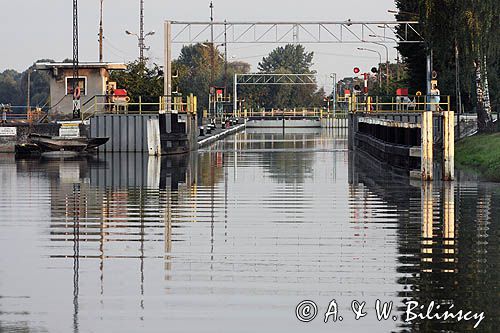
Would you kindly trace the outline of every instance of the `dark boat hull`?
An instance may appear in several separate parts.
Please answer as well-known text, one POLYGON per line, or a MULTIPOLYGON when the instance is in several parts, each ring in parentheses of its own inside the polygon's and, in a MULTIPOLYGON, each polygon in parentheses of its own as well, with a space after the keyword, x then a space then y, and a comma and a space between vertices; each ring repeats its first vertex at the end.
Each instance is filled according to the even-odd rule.
POLYGON ((84 138, 86 137, 75 138, 53 137, 37 135, 30 136, 31 143, 39 147, 40 151, 42 152, 67 151, 80 153, 87 152, 93 150, 106 143, 110 138, 84 138))

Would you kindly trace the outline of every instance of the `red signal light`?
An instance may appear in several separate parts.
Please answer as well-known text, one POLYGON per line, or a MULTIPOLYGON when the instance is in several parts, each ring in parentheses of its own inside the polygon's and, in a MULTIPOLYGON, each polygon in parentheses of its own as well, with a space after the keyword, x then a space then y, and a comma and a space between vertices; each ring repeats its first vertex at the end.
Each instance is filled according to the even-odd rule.
POLYGON ((355 67, 353 71, 354 71, 355 74, 358 74, 360 71, 361 70, 357 67, 355 67))

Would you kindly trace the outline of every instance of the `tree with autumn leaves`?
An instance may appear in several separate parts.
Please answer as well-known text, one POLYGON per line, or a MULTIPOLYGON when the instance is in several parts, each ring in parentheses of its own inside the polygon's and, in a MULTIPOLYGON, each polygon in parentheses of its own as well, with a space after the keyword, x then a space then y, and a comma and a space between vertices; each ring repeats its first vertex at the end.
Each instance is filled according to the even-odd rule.
POLYGON ((466 111, 471 111, 475 109, 478 115, 478 127, 481 132, 487 132, 493 130, 493 122, 492 113, 497 112, 500 105, 500 82, 499 78, 500 70, 500 31, 499 26, 500 14, 499 2, 495 0, 445 0, 441 1, 425 0, 395 0, 399 11, 395 18, 401 21, 418 20, 426 45, 410 44, 399 44, 398 48, 403 58, 409 73, 409 85, 412 90, 425 90, 425 59, 429 47, 433 52, 433 68, 439 73, 439 82, 441 93, 447 95, 460 96, 466 111))

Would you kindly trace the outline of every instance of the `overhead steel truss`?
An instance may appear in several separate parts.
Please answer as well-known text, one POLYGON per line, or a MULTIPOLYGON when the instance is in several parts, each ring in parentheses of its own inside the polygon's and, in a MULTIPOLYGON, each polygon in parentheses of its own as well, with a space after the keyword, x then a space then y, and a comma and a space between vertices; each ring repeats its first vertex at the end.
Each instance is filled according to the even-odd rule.
POLYGON ((235 84, 238 85, 316 85, 316 76, 313 74, 278 74, 256 73, 249 74, 235 74, 235 84))
POLYGON ((320 43, 354 43, 371 42, 394 43, 394 36, 398 39, 398 43, 422 43, 424 39, 419 31, 419 21, 352 21, 348 20, 335 22, 324 21, 308 22, 204 22, 166 21, 172 24, 172 42, 185 44, 211 42, 213 30, 213 43, 268 43, 277 44, 299 43, 303 44, 320 43))
POLYGON ((235 116, 236 114, 238 99, 238 86, 241 85, 316 85, 316 74, 282 74, 260 73, 250 73, 246 74, 234 74, 233 95, 233 111, 235 116))

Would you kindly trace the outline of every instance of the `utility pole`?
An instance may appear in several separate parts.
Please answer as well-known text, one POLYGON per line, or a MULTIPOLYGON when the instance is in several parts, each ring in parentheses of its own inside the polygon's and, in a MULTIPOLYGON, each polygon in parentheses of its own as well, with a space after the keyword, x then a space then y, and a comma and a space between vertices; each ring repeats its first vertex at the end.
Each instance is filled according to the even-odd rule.
MULTIPOLYGON (((389 68, 390 64, 389 59, 389 54, 388 47, 382 43, 375 42, 371 42, 371 43, 382 46, 385 48, 386 52, 386 92, 387 96, 389 93, 389 89, 390 79, 389 80, 390 75, 389 68)), ((368 35, 371 37, 375 37, 388 38, 387 36, 373 35, 368 35)), ((396 38, 395 40, 394 38, 393 40, 397 42, 396 38)))
POLYGON ((78 29, 78 0, 73 0, 73 119, 80 119, 80 95, 77 91, 77 87, 79 87, 79 60, 78 29))
POLYGON ((224 24, 224 48, 225 46, 224 55, 224 93, 226 96, 227 84, 227 77, 228 67, 227 48, 227 22, 225 19, 224 24))
POLYGON ((28 115, 31 110, 30 104, 31 105, 30 99, 30 95, 31 77, 31 71, 32 73, 31 67, 29 70, 28 68, 27 85, 27 113, 28 115))
POLYGON ((333 105, 333 116, 334 118, 336 117, 336 113, 337 95, 337 75, 336 73, 332 73, 330 77, 333 79, 333 89, 332 93, 333 105))
POLYGON ((144 0, 140 0, 140 26, 139 39, 140 57, 139 57, 141 64, 144 60, 144 0))
POLYGON ((100 0, 100 14, 99 33, 99 62, 103 63, 103 0, 100 0))
MULTIPOLYGON (((211 29, 211 47, 210 51, 211 61, 210 80, 209 95, 209 100, 210 102, 210 98, 214 98, 215 101, 215 96, 212 96, 212 87, 214 86, 214 82, 215 60, 214 39, 214 28, 213 23, 214 19, 213 14, 213 2, 211 1, 209 6, 211 17, 210 15, 211 29)), ((215 113, 215 108, 213 111, 214 115, 215 113)), ((210 108, 210 104, 212 103, 209 103, 209 110, 210 108)))
POLYGON ((210 6, 209 6, 211 13, 210 19, 211 23, 211 86, 213 86, 214 82, 215 58, 214 41, 214 28, 213 23, 214 19, 213 15, 213 11, 214 5, 213 7, 213 2, 210 2, 210 6))
POLYGON ((139 52, 139 61, 142 65, 145 61, 144 52, 145 49, 150 49, 145 47, 145 38, 149 36, 155 35, 155 31, 151 31, 145 34, 144 33, 144 0, 140 0, 140 27, 139 34, 131 32, 128 30, 124 31, 128 35, 132 35, 136 36, 138 40, 139 52))

